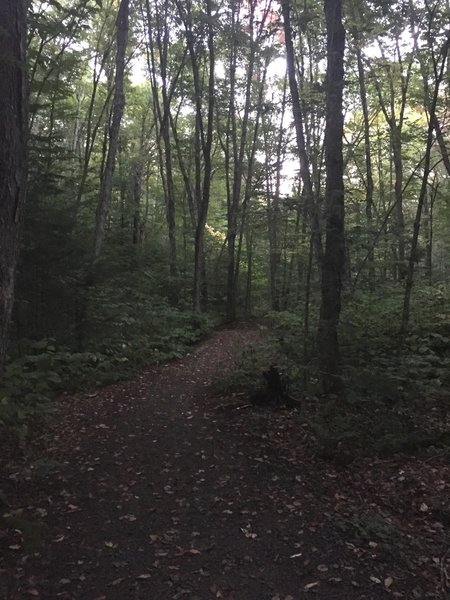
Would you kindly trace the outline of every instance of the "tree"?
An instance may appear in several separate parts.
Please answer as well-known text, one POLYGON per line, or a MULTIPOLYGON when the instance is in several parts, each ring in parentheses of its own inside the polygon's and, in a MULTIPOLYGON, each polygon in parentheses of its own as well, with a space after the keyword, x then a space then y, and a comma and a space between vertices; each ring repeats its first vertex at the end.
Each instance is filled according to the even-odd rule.
MULTIPOLYGON (((414 223, 412 240, 407 272, 401 325, 400 332, 402 338, 406 335, 410 316, 410 302, 413 283, 414 272, 421 222, 421 218, 424 207, 426 197, 428 193, 428 181, 431 169, 431 154, 433 143, 433 132, 435 131, 436 119, 436 110, 438 102, 440 86, 443 80, 448 57, 450 49, 450 34, 446 31, 446 38, 438 52, 435 51, 434 46, 431 47, 432 67, 434 79, 433 90, 429 89, 427 78, 424 78, 424 90, 425 104, 428 114, 428 124, 425 153, 423 164, 423 172, 415 219, 414 223)), ((432 21, 432 15, 429 20, 432 21)))
POLYGON ((0 369, 3 364, 7 348, 8 332, 14 300, 16 266, 18 251, 18 240, 24 202, 26 194, 27 164, 26 160, 28 105, 26 75, 26 8, 24 0, 5 0, 0 5, 0 162, 0 369))
POLYGON ((212 169, 212 160, 215 90, 215 34, 213 26, 213 4, 211 0, 204 0, 206 31, 206 40, 196 39, 194 32, 194 8, 189 1, 185 7, 177 0, 177 7, 184 26, 184 31, 190 62, 193 83, 195 118, 195 205, 196 209, 195 224, 194 271, 193 294, 193 308, 195 312, 202 312, 206 310, 207 299, 205 275, 205 230, 210 200, 212 169), (206 99, 205 107, 201 100, 205 95, 206 99), (203 58, 202 45, 205 55, 203 58))
POLYGON ((93 256, 93 263, 97 262, 100 256, 104 237, 107 216, 111 200, 112 186, 112 180, 119 140, 120 127, 125 105, 124 82, 125 61, 128 35, 129 5, 129 0, 121 0, 118 12, 116 27, 117 27, 117 38, 115 82, 111 121, 109 132, 109 143, 105 166, 102 175, 100 192, 96 215, 93 256))
POLYGON ((326 211, 325 247, 322 265, 321 304, 318 338, 320 371, 322 385, 325 393, 341 393, 343 389, 342 370, 338 339, 338 326, 341 308, 342 275, 345 259, 344 229, 343 134, 344 119, 343 114, 344 61, 345 33, 342 21, 342 5, 340 0, 324 0, 324 7, 327 30, 326 120, 325 145, 326 191, 325 190, 326 211))
POLYGON ((375 283, 374 258, 374 251, 371 238, 373 227, 374 182, 372 160, 372 152, 370 140, 370 119, 368 101, 368 96, 364 61, 362 52, 363 40, 362 32, 358 26, 361 22, 362 18, 358 11, 358 3, 356 2, 354 8, 354 13, 353 17, 356 22, 353 26, 352 30, 353 44, 356 54, 357 68, 362 115, 363 119, 364 137, 365 175, 365 187, 366 195, 365 199, 366 209, 367 226, 369 234, 368 273, 369 290, 374 291, 375 283))
POLYGON ((284 24, 284 29, 288 77, 291 95, 292 108, 296 133, 297 149, 300 165, 300 174, 303 185, 303 195, 305 199, 307 208, 307 213, 311 224, 312 234, 312 245, 314 246, 320 268, 323 256, 323 252, 320 228, 319 218, 314 196, 313 184, 311 176, 310 161, 307 151, 304 128, 304 117, 301 105, 299 93, 299 88, 296 75, 295 56, 293 41, 293 35, 291 23, 291 11, 290 0, 281 0, 282 12, 284 24))
POLYGON ((161 180, 164 191, 169 243, 169 272, 170 276, 169 293, 172 304, 176 305, 178 301, 178 276, 176 230, 176 210, 174 180, 174 168, 172 156, 172 141, 170 137, 171 121, 171 103, 175 86, 184 67, 185 52, 179 68, 174 77, 170 81, 169 58, 170 35, 169 30, 173 26, 170 22, 169 2, 166 0, 162 3, 155 1, 151 8, 149 0, 146 0, 147 40, 147 61, 150 78, 155 119, 157 130, 157 145, 161 180))

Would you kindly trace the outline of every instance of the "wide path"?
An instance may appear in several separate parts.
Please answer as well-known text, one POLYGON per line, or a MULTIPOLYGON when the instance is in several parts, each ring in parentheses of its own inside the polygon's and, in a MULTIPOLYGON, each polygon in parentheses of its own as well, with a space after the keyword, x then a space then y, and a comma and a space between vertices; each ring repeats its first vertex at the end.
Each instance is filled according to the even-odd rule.
POLYGON ((365 472, 350 473, 316 460, 310 434, 297 413, 239 407, 248 403, 245 397, 220 398, 211 393, 211 385, 233 368, 235 350, 260 340, 257 329, 221 330, 185 358, 145 370, 135 380, 66 399, 59 422, 30 464, 10 466, 2 485, 7 498, 0 535, 0 599, 5 600, 28 598, 78 600, 201 600, 215 598, 233 600, 361 599, 434 597, 439 575, 424 553, 423 573, 397 557, 397 522, 382 532, 393 544, 380 548, 379 539, 370 540, 370 523, 359 525, 368 529, 367 537, 355 538, 353 502, 370 512, 371 499, 355 498, 351 485, 361 485, 365 472))

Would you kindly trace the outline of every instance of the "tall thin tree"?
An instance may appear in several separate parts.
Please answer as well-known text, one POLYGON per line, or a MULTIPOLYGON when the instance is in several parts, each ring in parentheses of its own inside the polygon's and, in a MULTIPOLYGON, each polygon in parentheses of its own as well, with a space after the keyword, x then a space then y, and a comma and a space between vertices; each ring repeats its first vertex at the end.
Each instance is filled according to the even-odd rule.
POLYGON ((111 200, 112 188, 112 182, 119 140, 120 127, 125 105, 124 82, 125 60, 128 37, 129 5, 129 0, 121 0, 116 23, 117 33, 117 43, 115 69, 115 85, 113 101, 111 122, 109 130, 109 143, 105 166, 102 177, 98 204, 96 214, 96 219, 93 254, 93 263, 97 262, 100 256, 104 238, 107 217, 111 200))
POLYGON ((342 21, 342 0, 324 0, 327 34, 326 115, 325 146, 326 188, 325 196, 326 204, 326 234, 324 254, 322 266, 321 303, 318 338, 319 346, 319 358, 322 386, 325 393, 341 393, 343 389, 342 370, 338 339, 338 325, 341 308, 342 275, 345 259, 344 225, 343 138, 343 128, 344 122, 343 109, 344 63, 345 33, 342 21))
POLYGON ((28 107, 26 76, 26 8, 24 0, 3 0, 0 4, 0 142, 0 369, 3 364, 7 350, 8 332, 14 299, 15 277, 18 249, 18 240, 22 210, 26 194, 26 158, 28 107))

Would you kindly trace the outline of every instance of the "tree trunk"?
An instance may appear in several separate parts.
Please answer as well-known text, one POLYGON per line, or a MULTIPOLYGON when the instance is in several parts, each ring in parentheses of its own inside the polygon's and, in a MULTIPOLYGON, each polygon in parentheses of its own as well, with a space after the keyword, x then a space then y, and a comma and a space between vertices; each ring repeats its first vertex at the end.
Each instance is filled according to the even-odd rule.
POLYGON ((366 172, 366 211, 369 249, 368 256, 368 281, 370 291, 375 290, 374 250, 372 242, 373 234, 373 202, 374 184, 372 166, 372 159, 370 141, 370 127, 365 72, 361 48, 361 42, 359 38, 359 34, 355 32, 355 41, 360 95, 364 126, 364 141, 366 172))
POLYGON ((3 365, 7 351, 8 333, 14 299, 15 277, 18 249, 18 239, 23 205, 25 201, 26 191, 26 176, 28 101, 26 79, 26 9, 24 0, 3 0, 0 4, 0 145, 0 370, 3 365))
POLYGON ((192 29, 193 17, 190 4, 187 12, 181 2, 177 1, 177 6, 185 28, 185 34, 190 59, 193 79, 195 99, 195 188, 196 228, 195 233, 193 299, 193 310, 198 313, 206 311, 207 305, 206 266, 205 258, 204 237, 209 206, 212 171, 212 154, 215 93, 215 53, 212 5, 211 0, 205 0, 205 8, 207 28, 207 39, 208 57, 207 64, 208 82, 206 94, 207 99, 206 108, 206 117, 204 117, 205 108, 202 103, 202 98, 205 94, 203 88, 201 66, 198 59, 198 54, 192 29), (202 170, 201 158, 203 158, 203 168, 202 170))
MULTIPOLYGON (((276 176, 275 193, 272 199, 268 194, 268 219, 269 241, 270 257, 269 261, 270 271, 270 278, 271 306, 272 310, 276 311, 280 310, 280 269, 281 251, 278 236, 280 209, 279 205, 280 199, 282 162, 284 157, 283 155, 284 135, 284 121, 286 101, 287 84, 286 77, 283 86, 283 92, 280 121, 278 135, 276 161, 276 176)), ((266 156, 266 160, 270 159, 267 151, 266 156)))
POLYGON ((295 58, 290 13, 290 0, 282 0, 281 5, 284 24, 287 69, 289 82, 296 135, 297 149, 300 165, 300 176, 302 180, 305 192, 304 193, 307 209, 308 218, 310 222, 314 241, 314 246, 319 266, 320 267, 322 261, 323 253, 318 212, 315 204, 312 181, 310 171, 310 163, 306 148, 304 129, 303 118, 296 75, 295 58))
POLYGON ((171 304, 176 305, 178 301, 178 267, 176 229, 176 210, 172 150, 172 141, 170 135, 170 131, 172 119, 171 110, 171 101, 175 84, 184 67, 184 56, 177 74, 170 83, 168 70, 169 62, 169 5, 167 1, 163 2, 162 7, 155 1, 152 10, 149 0, 146 0, 148 44, 147 48, 148 64, 153 101, 155 118, 157 125, 157 135, 159 166, 164 191, 166 214, 166 220, 168 229, 169 269, 169 297, 171 304))
POLYGON ((125 105, 124 84, 125 59, 128 35, 129 0, 121 0, 117 20, 117 40, 115 82, 111 124, 109 131, 109 144, 105 167, 103 174, 97 209, 92 261, 94 265, 98 260, 102 249, 107 218, 111 201, 112 189, 112 182, 119 139, 120 127, 125 105))
POLYGON ((341 298, 342 276, 345 258, 344 226, 343 139, 343 100, 345 31, 342 22, 342 7, 341 0, 324 0, 324 6, 327 30, 326 123, 325 127, 326 207, 326 233, 325 248, 322 266, 321 303, 318 337, 321 379, 324 392, 340 394, 343 390, 342 370, 337 331, 341 308, 341 298))
POLYGON ((421 222, 421 218, 425 200, 427 194, 428 182, 430 172, 431 154, 433 143, 434 120, 439 94, 440 85, 443 79, 445 68, 450 47, 450 38, 447 39, 440 53, 441 62, 440 66, 434 61, 434 67, 435 81, 432 99, 428 108, 429 112, 429 121, 424 162, 424 167, 419 197, 414 224, 412 240, 407 272, 400 334, 401 342, 404 338, 408 329, 410 314, 410 303, 413 284, 415 263, 421 222))

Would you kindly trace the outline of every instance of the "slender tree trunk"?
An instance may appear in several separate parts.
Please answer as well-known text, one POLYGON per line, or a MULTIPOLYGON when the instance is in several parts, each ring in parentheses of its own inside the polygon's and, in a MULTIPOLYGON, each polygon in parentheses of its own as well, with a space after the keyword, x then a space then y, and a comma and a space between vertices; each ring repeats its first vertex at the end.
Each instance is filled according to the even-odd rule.
POLYGON ((372 243, 373 231, 373 201, 374 185, 372 165, 372 159, 370 139, 370 126, 365 73, 361 48, 361 43, 358 33, 354 33, 355 42, 360 92, 361 106, 363 114, 364 130, 364 143, 366 171, 366 214, 369 244, 368 263, 368 276, 369 288, 372 292, 375 287, 374 250, 372 243))
POLYGON ((310 222, 314 240, 314 245, 319 266, 319 268, 322 262, 323 252, 318 212, 315 203, 310 168, 310 161, 307 152, 304 131, 303 117, 300 100, 296 74, 295 59, 290 11, 291 13, 290 0, 282 0, 281 5, 284 24, 286 55, 287 69, 289 82, 296 135, 297 147, 300 165, 300 176, 302 180, 305 191, 304 195, 306 202, 308 218, 310 222))
POLYGON ((157 128, 159 167, 164 191, 169 248, 169 299, 174 306, 178 303, 178 271, 176 225, 176 209, 172 151, 172 141, 170 135, 171 123, 173 119, 171 113, 171 101, 175 84, 184 67, 185 61, 183 57, 178 73, 169 85, 168 69, 169 31, 169 6, 167 1, 162 2, 162 8, 155 0, 152 10, 149 0, 146 0, 146 6, 148 26, 148 65, 151 77, 151 84, 155 116, 158 124, 157 128))
POLYGON ((393 155, 395 178, 394 188, 395 208, 395 233, 397 240, 397 263, 396 270, 398 279, 404 279, 405 275, 405 229, 404 220, 403 197, 403 160, 402 153, 401 130, 398 126, 391 128, 391 139, 393 155))
MULTIPOLYGON (((406 277, 405 246, 405 232, 403 198, 403 163, 402 132, 407 101, 407 96, 411 75, 414 57, 412 53, 406 65, 406 70, 404 70, 400 47, 400 42, 396 38, 396 56, 398 65, 400 69, 400 94, 396 88, 394 80, 394 70, 391 65, 388 77, 389 91, 389 109, 384 98, 379 80, 375 76, 373 79, 379 100, 381 109, 389 126, 392 155, 394 165, 394 183, 395 223, 393 229, 396 244, 393 248, 394 260, 394 278, 401 280, 406 277)), ((384 52, 380 43, 381 54, 384 58, 384 52)))
POLYGON ((177 6, 184 25, 187 45, 190 58, 194 86, 196 118, 195 137, 195 202, 197 211, 195 236, 194 259, 193 306, 194 312, 204 312, 207 307, 206 267, 204 242, 207 217, 209 206, 212 171, 212 154, 215 95, 215 51, 212 6, 211 0, 205 0, 205 9, 207 20, 207 44, 208 53, 207 68, 208 76, 206 112, 205 118, 202 100, 204 94, 201 81, 201 71, 192 26, 193 17, 190 4, 187 12, 181 2, 177 1, 177 6), (201 156, 203 160, 203 170, 200 160, 201 156))
MULTIPOLYGON (((276 176, 275 193, 273 197, 268 196, 268 221, 269 237, 270 259, 270 278, 271 304, 272 310, 276 311, 280 310, 280 278, 279 269, 280 265, 281 251, 279 246, 278 233, 280 210, 279 206, 281 185, 281 175, 284 141, 284 119, 286 102, 287 82, 285 77, 283 88, 283 92, 280 121, 277 144, 276 165, 276 176)), ((266 155, 268 159, 268 151, 266 155)))
POLYGON ((246 282, 245 305, 245 313, 247 316, 251 315, 253 306, 252 297, 253 264, 253 230, 250 225, 250 227, 246 228, 251 230, 247 232, 246 236, 247 254, 247 275, 246 282))
POLYGON ((428 108, 429 112, 428 116, 429 120, 422 180, 414 224, 413 233, 406 277, 406 281, 400 335, 402 341, 407 333, 409 323, 410 313, 410 303, 413 284, 415 263, 421 222, 422 213, 427 193, 429 174, 430 174, 431 152, 433 144, 434 121, 439 93, 440 85, 442 82, 450 46, 450 39, 448 36, 440 54, 441 64, 434 63, 434 68, 435 82, 432 99, 428 108))
POLYGON ((133 216, 132 239, 133 245, 138 246, 142 241, 141 233, 142 231, 142 224, 140 204, 143 173, 143 167, 142 160, 138 158, 134 167, 132 186, 132 196, 133 216))
POLYGON ((128 36, 129 0, 121 0, 116 24, 117 30, 117 41, 115 81, 111 123, 109 131, 109 144, 105 167, 103 174, 96 215, 93 255, 92 259, 93 265, 97 262, 101 253, 105 232, 107 218, 111 201, 112 189, 112 182, 119 140, 120 127, 125 105, 124 82, 125 59, 128 36))
MULTIPOLYGON (((103 104, 98 117, 94 121, 94 115, 98 89, 101 78, 105 72, 105 66, 111 50, 111 44, 109 44, 103 52, 100 47, 101 41, 100 42, 101 35, 99 34, 95 55, 94 66, 92 76, 92 90, 86 117, 86 131, 84 144, 80 161, 80 165, 79 182, 77 187, 74 205, 72 210, 71 231, 76 227, 79 209, 84 195, 89 172, 90 162, 99 130, 105 118, 105 114, 109 114, 110 101, 114 90, 113 86, 110 86, 105 100, 103 104), (99 54, 103 55, 99 61, 99 54)), ((77 116, 77 128, 80 128, 79 121, 80 117, 77 116)), ((78 110, 82 107, 80 100, 78 110)))
POLYGON ((445 168, 448 176, 450 177, 450 153, 443 135, 442 128, 437 115, 433 118, 433 125, 440 150, 445 168))
POLYGON ((342 370, 337 331, 341 308, 341 298, 342 276, 345 259, 344 225, 343 140, 343 101, 345 32, 342 22, 342 7, 341 0, 324 0, 324 6, 327 29, 326 123, 325 132, 326 199, 326 232, 325 249, 322 266, 321 305, 318 338, 321 379, 324 392, 340 394, 343 390, 342 370))
POLYGON ((18 253, 18 241, 22 212, 26 194, 27 165, 26 157, 28 118, 28 98, 26 80, 26 8, 24 0, 3 0, 0 4, 0 143, 0 371, 3 365, 7 351, 8 333, 14 299, 16 265, 18 253))
MULTIPOLYGON (((229 201, 227 219, 228 223, 227 242, 228 265, 227 280, 227 320, 234 321, 236 317, 237 307, 237 289, 239 266, 236 257, 236 239, 238 231, 238 218, 241 202, 241 193, 243 176, 245 172, 248 181, 252 176, 250 166, 244 167, 245 154, 248 141, 249 123, 252 100, 252 86, 256 63, 256 54, 258 38, 255 39, 255 2, 250 2, 248 6, 250 11, 248 27, 250 39, 250 47, 248 61, 246 68, 246 81, 244 109, 240 118, 242 123, 238 132, 237 117, 235 106, 236 101, 234 88, 236 64, 237 47, 233 46, 230 70, 230 110, 232 135, 233 161, 233 169, 231 189, 231 197, 229 201)), ((259 94, 257 110, 259 114, 262 97, 259 94)), ((233 35, 233 43, 236 44, 236 37, 233 35)))

